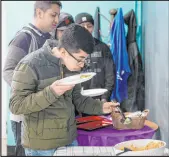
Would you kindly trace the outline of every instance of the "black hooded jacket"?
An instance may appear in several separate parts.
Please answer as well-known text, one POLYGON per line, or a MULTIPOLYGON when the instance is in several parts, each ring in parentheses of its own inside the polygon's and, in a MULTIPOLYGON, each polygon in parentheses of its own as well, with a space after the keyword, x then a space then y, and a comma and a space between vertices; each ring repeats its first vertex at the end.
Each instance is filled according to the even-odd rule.
POLYGON ((141 56, 139 52, 137 43, 136 42, 136 30, 137 26, 136 22, 136 18, 135 14, 133 10, 131 10, 125 15, 124 16, 124 20, 128 27, 127 38, 126 36, 127 48, 128 54, 130 67, 131 71, 131 74, 128 79, 128 99, 124 100, 121 104, 122 109, 125 111, 131 111, 129 112, 140 110, 144 110, 145 98, 144 94, 145 90, 145 86, 144 73, 143 69, 141 56))
POLYGON ((95 43, 94 52, 90 55, 88 60, 87 60, 89 67, 83 71, 90 72, 96 72, 97 74, 90 80, 83 83, 82 84, 83 89, 85 90, 86 89, 101 88, 105 88, 109 91, 103 95, 95 98, 101 99, 105 99, 108 101, 109 101, 114 85, 114 81, 115 77, 114 72, 114 65, 111 53, 109 47, 104 43, 95 38, 94 37, 95 43))

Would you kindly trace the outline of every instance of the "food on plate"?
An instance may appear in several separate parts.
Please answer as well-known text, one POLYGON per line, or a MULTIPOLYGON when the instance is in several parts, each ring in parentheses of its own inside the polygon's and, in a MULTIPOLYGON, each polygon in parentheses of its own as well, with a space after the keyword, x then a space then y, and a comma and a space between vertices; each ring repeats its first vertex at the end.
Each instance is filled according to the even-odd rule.
POLYGON ((126 125, 131 123, 132 121, 132 119, 128 117, 127 116, 123 124, 125 124, 126 125))
POLYGON ((151 141, 153 142, 149 142, 147 145, 143 146, 137 147, 132 144, 129 146, 124 146, 119 149, 123 151, 124 151, 124 147, 132 150, 133 151, 140 151, 152 149, 159 148, 165 145, 164 144, 164 143, 160 141, 161 142, 157 142, 151 141))
POLYGON ((147 108, 146 110, 145 110, 141 112, 142 111, 138 111, 131 113, 129 113, 125 116, 128 117, 146 117, 148 115, 149 111, 147 108))
POLYGON ((92 75, 86 75, 84 74, 80 76, 81 79, 88 78, 92 75))

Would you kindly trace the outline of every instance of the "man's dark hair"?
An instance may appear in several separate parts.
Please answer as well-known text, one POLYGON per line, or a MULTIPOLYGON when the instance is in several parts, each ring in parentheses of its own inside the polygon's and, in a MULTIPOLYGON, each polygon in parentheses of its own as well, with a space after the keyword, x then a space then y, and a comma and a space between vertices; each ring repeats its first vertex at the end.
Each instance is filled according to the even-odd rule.
POLYGON ((77 24, 76 24, 72 23, 74 24, 69 25, 67 29, 63 31, 63 32, 62 36, 59 41, 58 48, 64 48, 71 53, 77 53, 81 50, 80 49, 87 53, 87 54, 91 54, 93 52, 94 46, 94 39, 89 31, 77 24))
POLYGON ((36 1, 34 5, 34 16, 36 16, 36 9, 38 8, 43 10, 44 12, 51 7, 51 4, 57 4, 61 9, 62 7, 62 3, 59 1, 36 1))

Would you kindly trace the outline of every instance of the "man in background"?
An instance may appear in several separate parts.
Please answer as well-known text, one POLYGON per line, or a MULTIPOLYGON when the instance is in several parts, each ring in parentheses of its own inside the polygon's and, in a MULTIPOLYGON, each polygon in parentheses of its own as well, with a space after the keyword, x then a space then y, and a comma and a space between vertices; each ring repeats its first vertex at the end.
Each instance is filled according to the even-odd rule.
MULTIPOLYGON (((8 83, 9 86, 11 86, 11 83, 14 69, 22 58, 23 58, 28 54, 42 47, 42 46, 45 42, 47 39, 51 38, 50 32, 55 28, 58 21, 59 16, 62 5, 60 1, 36 1, 34 5, 34 19, 33 23, 30 23, 19 31, 17 33, 14 38, 13 38, 9 44, 8 52, 3 72, 3 76, 4 80, 8 83)), ((16 145, 15 150, 15 155, 18 156, 25 155, 24 150, 21 144, 21 131, 22 115, 16 115, 12 114, 10 115, 12 130, 13 132, 16 145)))
MULTIPOLYGON (((97 99, 100 99, 101 101, 106 102, 110 100, 110 98, 114 85, 114 66, 109 47, 104 43, 95 38, 94 37, 95 44, 93 53, 89 55, 88 62, 89 67, 84 71, 90 72, 92 71, 98 73, 92 79, 86 82, 82 83, 83 90, 84 89, 104 88, 108 90, 108 92, 107 92, 101 96, 94 97, 97 99)), ((83 27, 87 29, 91 34, 93 33, 94 25, 94 20, 92 16, 88 13, 79 13, 79 14, 75 16, 75 23, 79 24, 83 27)))
POLYGON ((61 12, 59 18, 58 24, 56 25, 55 38, 55 39, 59 40, 61 37, 63 33, 63 32, 70 24, 74 23, 74 20, 72 15, 68 13, 64 12, 61 12))

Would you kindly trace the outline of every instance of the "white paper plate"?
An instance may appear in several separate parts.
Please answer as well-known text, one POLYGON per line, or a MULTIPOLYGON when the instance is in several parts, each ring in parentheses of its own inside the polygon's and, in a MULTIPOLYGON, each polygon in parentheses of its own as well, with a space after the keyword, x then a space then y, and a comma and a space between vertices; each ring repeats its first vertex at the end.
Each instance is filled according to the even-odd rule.
POLYGON ((71 76, 64 78, 59 81, 61 83, 59 84, 65 85, 78 84, 89 80, 94 76, 97 74, 93 72, 89 72, 87 73, 83 73, 71 76))
POLYGON ((109 90, 106 90, 108 89, 97 88, 95 89, 82 90, 81 93, 83 96, 88 96, 93 97, 102 95, 109 90))

